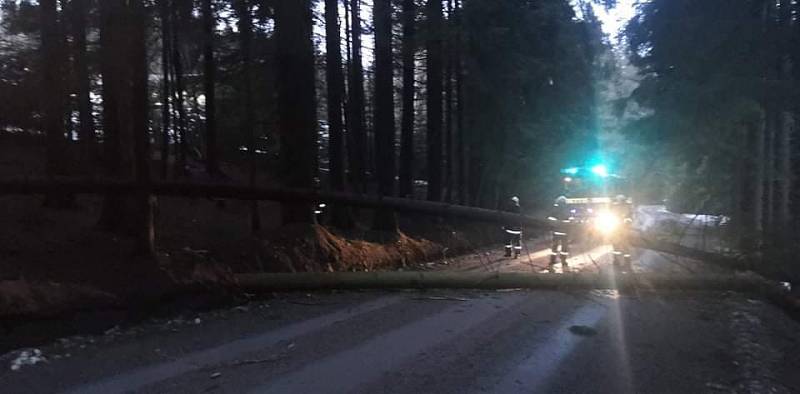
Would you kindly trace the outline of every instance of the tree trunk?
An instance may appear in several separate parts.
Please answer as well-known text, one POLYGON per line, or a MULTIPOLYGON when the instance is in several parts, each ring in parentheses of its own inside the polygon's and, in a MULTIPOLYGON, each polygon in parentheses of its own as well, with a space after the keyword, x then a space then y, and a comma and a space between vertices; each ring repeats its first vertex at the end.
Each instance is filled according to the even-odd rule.
MULTIPOLYGON (((120 123, 119 116, 121 103, 118 97, 122 81, 121 68, 118 60, 120 37, 119 27, 117 23, 121 6, 120 0, 99 2, 100 18, 100 47, 102 86, 102 106, 103 154, 106 172, 110 178, 117 178, 120 173, 120 123)), ((104 200, 103 211, 100 221, 102 226, 110 230, 116 230, 121 220, 119 213, 122 209, 122 198, 117 195, 107 195, 104 200)))
MULTIPOLYGON (((315 88, 315 66, 312 36, 312 14, 310 0, 278 0, 275 9, 275 33, 277 56, 278 124, 281 137, 280 152, 283 181, 286 186, 294 188, 313 188, 316 169, 316 152, 317 130, 315 88)), ((314 216, 310 205, 306 203, 285 203, 283 207, 283 223, 314 223, 314 216)))
POLYGON ((741 156, 746 159, 742 165, 743 173, 741 177, 740 194, 741 230, 739 245, 742 250, 751 252, 760 247, 761 231, 763 230, 764 190, 763 174, 764 170, 763 160, 764 156, 764 128, 763 119, 750 119, 742 123, 746 143, 741 148, 741 156))
POLYGON ((150 167, 148 113, 148 78, 146 19, 144 0, 132 0, 129 4, 131 16, 131 49, 129 53, 129 60, 131 67, 132 129, 137 183, 142 187, 136 195, 137 253, 147 256, 155 256, 155 245, 153 209, 154 200, 148 191, 151 180, 150 167))
POLYGON ((170 7, 169 0, 159 0, 159 14, 161 22, 161 37, 162 51, 161 55, 162 69, 162 107, 161 116, 162 120, 161 165, 161 178, 164 180, 168 179, 169 165, 169 149, 171 122, 172 118, 171 113, 171 107, 170 63, 171 36, 170 7))
MULTIPOLYGON (((134 101, 142 94, 134 73, 141 72, 133 61, 139 50, 137 46, 137 24, 130 8, 126 7, 123 0, 108 0, 100 2, 101 22, 101 63, 103 82, 103 123, 105 159, 109 178, 123 180, 132 180, 137 176, 135 159, 136 131, 147 125, 146 120, 137 119, 141 104, 134 101)), ((110 194, 105 197, 101 221, 101 225, 111 232, 136 235, 138 240, 142 240, 141 213, 143 206, 136 203, 141 200, 127 195, 110 194)))
MULTIPOLYGON (((46 137, 46 173, 49 178, 65 175, 66 153, 67 142, 65 137, 64 124, 64 89, 62 77, 64 69, 59 51, 63 44, 63 40, 58 27, 58 13, 56 0, 42 0, 40 4, 40 20, 42 25, 41 40, 41 47, 42 75, 40 95, 43 111, 43 118, 42 127, 46 137)), ((68 207, 72 202, 70 197, 60 193, 52 193, 47 196, 45 204, 49 206, 60 207, 68 207)))
POLYGON ((750 145, 754 151, 750 156, 753 161, 753 186, 751 190, 753 207, 752 216, 752 229, 759 235, 764 231, 763 220, 764 185, 765 169, 765 134, 764 119, 763 118, 749 124, 752 144, 750 145))
POLYGON ((352 153, 352 144, 354 140, 352 136, 353 124, 351 117, 352 113, 350 99, 351 84, 350 73, 352 63, 351 54, 351 33, 350 0, 340 0, 343 6, 344 10, 345 52, 344 66, 345 90, 343 93, 343 106, 345 149, 345 177, 346 185, 351 186, 353 181, 353 169, 351 166, 353 162, 352 153))
POLYGON ((217 175, 219 171, 217 133, 215 109, 216 94, 215 96, 216 68, 214 53, 214 33, 216 20, 211 0, 203 0, 202 7, 203 20, 204 54, 204 77, 206 128, 206 170, 209 175, 217 175))
POLYGON ((327 98, 329 137, 330 172, 330 188, 335 191, 343 191, 344 185, 344 152, 343 129, 342 96, 344 89, 344 83, 342 65, 338 9, 338 0, 325 0, 325 10, 327 66, 326 71, 328 100, 327 98))
MULTIPOLYGON (((248 136, 249 175, 249 183, 250 187, 256 187, 257 163, 255 124, 255 116, 253 100, 252 77, 252 35, 253 27, 250 0, 237 0, 235 4, 239 23, 239 30, 240 48, 242 55, 242 74, 243 110, 244 114, 241 126, 244 134, 248 136)), ((254 200, 250 202, 250 218, 251 234, 257 234, 261 229, 260 215, 258 207, 258 201, 254 200)))
POLYGON ((428 27, 427 50, 427 135, 428 148, 427 161, 428 185, 428 201, 442 201, 442 124, 443 120, 442 107, 442 75, 443 71, 442 52, 442 5, 441 0, 427 0, 427 19, 428 27))
POLYGON ((72 0, 72 27, 74 51, 74 63, 77 92, 77 103, 80 124, 78 132, 83 158, 86 166, 85 171, 89 174, 93 169, 93 164, 96 152, 96 142, 90 95, 90 77, 87 58, 87 48, 86 29, 88 11, 87 6, 87 0, 72 0))
MULTIPOLYGON (((566 275, 559 275, 517 272, 324 272, 236 274, 236 282, 240 284, 243 291, 263 293, 271 293, 277 291, 289 291, 377 289, 485 289, 489 290, 512 289, 528 289, 568 291, 602 289, 637 291, 644 288, 651 290, 684 291, 726 291, 746 292, 773 297, 785 296, 779 286, 768 281, 750 277, 646 274, 628 275, 599 275, 586 273, 566 275)), ((462 299, 452 298, 455 302, 462 299)))
MULTIPOLYGON (((378 191, 379 196, 394 196, 396 171, 395 158, 395 127, 393 85, 392 26, 392 8, 390 0, 375 0, 374 4, 375 48, 375 115, 374 128, 376 157, 381 159, 376 160, 378 191)), ((394 212, 386 208, 376 211, 373 228, 380 231, 397 232, 397 220, 394 212)))
MULTIPOLYGON (((438 202, 434 202, 359 194, 325 192, 314 189, 292 189, 281 187, 253 187, 236 185, 184 183, 154 183, 150 184, 150 194, 161 196, 193 198, 212 198, 247 200, 265 200, 286 203, 308 203, 321 202, 370 209, 389 209, 399 212, 434 216, 444 218, 457 218, 479 222, 502 224, 517 222, 522 225, 540 229, 554 229, 557 224, 540 217, 527 216, 501 211, 461 206, 438 202)), ((141 189, 140 183, 126 181, 90 181, 86 180, 36 181, 0 181, 0 196, 20 194, 37 194, 48 193, 54 190, 62 190, 78 194, 98 194, 103 193, 127 196, 141 189)))
POLYGON ((185 175, 188 152, 189 148, 186 112, 184 100, 183 66, 181 56, 179 35, 178 33, 181 25, 178 13, 178 1, 172 1, 172 21, 175 28, 171 29, 172 33, 172 61, 174 76, 174 104, 177 109, 178 115, 178 126, 179 144, 176 145, 176 161, 180 174, 185 175))
POLYGON ((445 82, 444 86, 445 92, 445 142, 444 157, 445 169, 444 174, 446 194, 445 195, 445 201, 452 203, 454 182, 453 177, 453 164, 454 158, 453 135, 453 70, 453 55, 452 26, 452 17, 453 13, 452 4, 452 0, 447 0, 447 9, 448 13, 447 28, 445 32, 447 39, 445 54, 445 82))
POLYGON ((764 189, 764 201, 763 222, 764 228, 768 233, 773 233, 773 227, 775 200, 774 186, 775 186, 774 178, 775 158, 774 154, 775 150, 775 137, 776 115, 773 105, 767 104, 765 107, 765 119, 763 175, 764 189))
POLYGON ((460 204, 466 205, 469 200, 467 182, 467 154, 465 141, 464 114, 463 79, 463 66, 461 52, 462 41, 461 10, 460 0, 456 0, 455 5, 456 42, 454 55, 455 59, 456 108, 457 152, 457 169, 459 200, 460 204))
POLYGON ((779 117, 778 134, 776 138, 777 147, 778 184, 776 214, 776 226, 779 233, 787 236, 789 225, 792 221, 792 217, 794 213, 791 209, 791 193, 793 185, 791 147, 794 139, 795 119, 793 113, 788 108, 780 112, 779 117))
MULTIPOLYGON (((329 137, 329 162, 330 190, 340 192, 345 191, 345 149, 343 127, 343 112, 344 76, 342 68, 341 40, 338 9, 340 0, 325 0, 326 47, 327 57, 326 61, 327 97, 329 137)), ((348 208, 333 206, 328 209, 331 213, 332 223, 335 227, 346 228, 353 227, 348 208)))
POLYGON ((415 36, 415 26, 416 12, 414 0, 403 0, 402 7, 403 34, 402 43, 402 76, 403 80, 402 97, 401 144, 399 180, 399 186, 400 196, 410 198, 414 196, 414 137, 415 115, 414 101, 415 89, 415 53, 416 49, 415 36))
MULTIPOLYGON (((791 191, 793 187, 792 170, 792 147, 795 122, 792 111, 792 105, 782 100, 776 126, 777 130, 776 139, 777 179, 776 226, 779 233, 784 240, 789 233, 789 225, 792 221, 791 202, 791 191)), ((790 0, 781 0, 779 8, 781 47, 779 65, 779 78, 784 86, 790 86, 793 82, 793 66, 791 58, 793 30, 792 5, 790 0)))
POLYGON ((351 183, 355 190, 362 193, 366 191, 366 151, 367 145, 364 112, 365 101, 364 96, 364 77, 361 50, 361 33, 360 0, 350 0, 351 15, 352 57, 349 73, 349 98, 348 102, 350 113, 349 119, 350 123, 350 128, 348 135, 347 151, 350 163, 350 169, 351 183))

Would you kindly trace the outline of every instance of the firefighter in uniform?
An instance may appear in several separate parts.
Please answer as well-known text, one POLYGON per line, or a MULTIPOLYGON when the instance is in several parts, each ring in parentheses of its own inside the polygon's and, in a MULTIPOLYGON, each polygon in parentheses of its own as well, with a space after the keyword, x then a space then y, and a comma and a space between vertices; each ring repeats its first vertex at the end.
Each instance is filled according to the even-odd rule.
POLYGON ((559 196, 555 201, 552 213, 548 219, 562 225, 552 233, 552 242, 549 265, 549 269, 552 273, 556 264, 560 260, 563 272, 568 272, 569 268, 568 264, 569 252, 569 235, 566 227, 570 225, 572 219, 569 208, 567 204, 567 198, 564 196, 559 196))
POLYGON ((611 210, 620 221, 622 225, 617 233, 613 236, 612 243, 613 265, 615 269, 622 269, 623 271, 632 272, 631 251, 629 242, 627 238, 627 234, 633 221, 632 218, 632 206, 628 199, 625 195, 617 195, 612 203, 611 210))
MULTIPOLYGON (((521 254, 522 247, 521 244, 522 232, 521 227, 517 224, 512 224, 510 223, 503 227, 505 234, 506 243, 505 244, 505 257, 512 257, 512 253, 515 258, 521 254)), ((509 199, 508 205, 505 210, 506 212, 521 215, 520 201, 518 197, 514 196, 509 199)))

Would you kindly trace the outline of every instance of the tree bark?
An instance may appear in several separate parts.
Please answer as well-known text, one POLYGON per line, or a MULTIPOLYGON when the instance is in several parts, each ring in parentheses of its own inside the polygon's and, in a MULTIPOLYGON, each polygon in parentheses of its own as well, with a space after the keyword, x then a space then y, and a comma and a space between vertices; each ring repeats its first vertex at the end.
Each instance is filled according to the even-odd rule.
MULTIPOLYGON (((316 170, 316 151, 317 129, 315 93, 315 72, 314 51, 312 39, 312 14, 310 0, 277 0, 275 11, 275 34, 277 54, 278 121, 281 138, 280 151, 282 174, 285 186, 295 188, 313 188, 316 170)), ((306 203, 284 203, 283 208, 283 223, 314 223, 314 216, 310 205, 306 203)))
MULTIPOLYGON (((65 175, 66 153, 67 144, 64 127, 64 113, 65 91, 62 76, 64 69, 62 62, 62 58, 59 53, 63 43, 63 38, 60 34, 57 5, 56 0, 44 0, 40 2, 41 42, 40 53, 42 65, 42 76, 40 92, 40 97, 43 109, 43 120, 42 124, 46 139, 46 173, 49 178, 65 175)), ((71 203, 71 198, 61 193, 48 194, 45 204, 49 206, 60 207, 68 207, 71 203)))
MULTIPOLYGON (((255 126, 255 116, 253 100, 252 77, 252 41, 253 27, 250 0, 237 0, 235 4, 239 23, 240 50, 242 54, 242 74, 243 110, 244 114, 241 126, 244 134, 248 136, 249 176, 249 187, 256 187, 257 167, 257 152, 255 126)), ((261 229, 260 213, 258 207, 258 201, 252 200, 250 207, 250 225, 252 234, 257 234, 261 229)))
POLYGON ((415 34, 416 9, 414 0, 403 0, 402 7, 403 32, 402 39, 402 76, 403 80, 402 97, 401 142, 399 182, 400 197, 414 197, 414 137, 415 115, 414 101, 415 89, 415 53, 416 49, 415 34))
MULTIPOLYGON (((373 13, 375 30, 375 120, 374 124, 375 146, 375 151, 377 155, 376 165, 378 185, 378 195, 383 196, 394 196, 396 171, 395 156, 395 126, 394 111, 392 49, 392 9, 390 0, 375 0, 373 13)), ((394 212, 386 208, 376 211, 373 228, 380 231, 397 232, 397 220, 394 212)))
MULTIPOLYGON (((327 56, 326 61, 327 99, 329 142, 329 180, 330 190, 341 192, 345 191, 345 149, 343 127, 343 112, 344 76, 342 68, 341 41, 339 18, 339 0, 325 0, 326 48, 327 56)), ((337 227, 346 228, 353 227, 348 208, 333 206, 328 209, 331 214, 332 224, 337 227)))
POLYGON ((350 0, 340 0, 344 10, 345 51, 344 68, 345 90, 342 97, 343 105, 344 129, 345 159, 345 181, 348 188, 352 185, 353 178, 351 165, 353 161, 351 153, 353 140, 352 135, 353 129, 351 115, 352 115, 350 99, 351 82, 350 77, 350 71, 352 63, 351 54, 351 33, 350 0))
POLYGON ((216 71, 216 67, 214 55, 214 33, 216 20, 211 0, 203 0, 202 4, 204 48, 204 77, 206 129, 206 169, 207 173, 213 176, 219 174, 217 131, 215 108, 216 94, 215 95, 216 71))
POLYGON ((338 9, 338 0, 325 0, 326 46, 327 57, 326 64, 328 124, 329 130, 330 180, 331 189, 335 191, 343 191, 344 185, 344 152, 343 129, 342 96, 344 89, 344 81, 342 65, 338 9))
POLYGON ((442 124, 443 120, 442 109, 442 75, 443 71, 442 52, 442 5, 441 0, 427 0, 427 17, 428 31, 427 46, 427 136, 428 147, 427 162, 428 184, 427 194, 430 201, 442 201, 442 124))
POLYGON ((144 0, 132 0, 130 3, 132 43, 129 53, 129 59, 132 69, 130 85, 132 89, 132 127, 135 156, 136 180, 142 189, 136 194, 137 248, 138 253, 147 256, 155 256, 155 240, 153 210, 154 199, 149 192, 149 186, 151 181, 150 168, 148 112, 148 69, 146 39, 146 17, 144 0))
POLYGON ((452 4, 452 0, 447 0, 447 5, 448 19, 446 24, 447 28, 444 33, 447 38, 445 54, 445 81, 444 85, 445 95, 445 140, 444 159, 445 167, 444 171, 445 187, 445 201, 452 202, 454 185, 453 174, 454 155, 453 138, 453 54, 452 27, 452 17, 453 13, 452 4))
MULTIPOLYGON (((782 100, 777 122, 777 133, 776 137, 777 179, 776 226, 779 233, 784 240, 789 233, 789 225, 792 221, 791 200, 791 192, 793 187, 792 170, 792 147, 795 122, 792 105, 785 102, 789 100, 782 100)), ((791 58, 793 31, 792 5, 790 0, 781 0, 779 5, 780 35, 781 47, 779 65, 779 78, 784 86, 791 86, 793 79, 793 66, 791 58)))
POLYGON ((352 53, 349 74, 349 97, 348 104, 350 112, 349 120, 350 126, 348 137, 347 151, 350 163, 350 169, 351 183, 355 190, 362 193, 366 191, 366 152, 367 146, 364 110, 365 103, 364 92, 364 76, 361 51, 361 35, 360 0, 349 0, 351 20, 352 53))
POLYGON ((752 210, 752 224, 751 228, 759 235, 763 232, 764 228, 763 223, 764 182, 765 166, 765 140, 764 119, 762 118, 749 124, 750 130, 751 146, 753 150, 751 155, 753 166, 753 186, 751 190, 753 207, 752 210))
POLYGON ((776 226, 780 234, 786 235, 794 213, 791 209, 791 193, 794 181, 792 174, 792 161, 791 148, 794 139, 795 121, 794 115, 790 109, 784 109, 779 115, 779 122, 777 139, 778 179, 778 185, 776 215, 776 226))
MULTIPOLYGON (((121 0, 109 0, 100 2, 101 22, 101 63, 103 82, 103 119, 105 159, 108 174, 112 179, 133 180, 137 177, 136 146, 137 132, 146 132, 147 127, 146 118, 140 120, 139 115, 144 111, 146 116, 146 97, 143 111, 137 100, 141 99, 141 75, 137 80, 137 73, 141 73, 140 65, 134 64, 134 60, 141 56, 137 41, 139 30, 134 4, 127 5, 121 0)), ((139 191, 144 187, 137 182, 139 188, 130 195, 107 194, 105 198, 101 218, 101 225, 110 231, 137 236, 137 240, 142 240, 142 206, 139 191)))
POLYGON ((774 109, 774 105, 768 103, 765 107, 765 122, 764 145, 764 162, 763 167, 764 197, 763 224, 766 231, 773 233, 773 228, 775 201, 775 181, 774 177, 775 159, 775 145, 776 113, 774 109))
POLYGON ((174 76, 174 104, 177 109, 178 115, 178 128, 179 142, 176 146, 176 162, 180 174, 185 175, 187 159, 189 148, 186 112, 184 100, 183 64, 181 57, 179 34, 180 21, 178 10, 178 0, 172 0, 172 21, 175 28, 171 29, 172 35, 172 61, 174 76))
POLYGON ((159 0, 159 15, 161 22, 161 37, 162 51, 161 55, 162 69, 162 95, 161 93, 162 107, 161 115, 162 121, 161 156, 161 178, 164 180, 168 179, 169 167, 169 150, 171 123, 172 119, 171 110, 170 58, 171 40, 170 0, 159 0))
POLYGON ((96 152, 96 142, 90 95, 91 85, 87 57, 87 48, 86 29, 88 11, 87 0, 73 0, 71 5, 72 17, 72 31, 73 35, 75 79, 77 90, 77 104, 79 115, 79 124, 78 134, 82 150, 83 159, 86 165, 85 169, 87 173, 91 172, 96 152))
MULTIPOLYGON (((121 68, 118 60, 120 39, 119 25, 115 22, 119 19, 121 4, 119 0, 99 2, 100 18, 100 43, 102 86, 102 105, 103 155, 106 173, 112 178, 119 178, 121 169, 120 156, 120 121, 119 116, 121 103, 119 97, 123 77, 121 68)), ((103 211, 100 221, 102 226, 110 230, 116 230, 121 220, 119 214, 122 209, 122 200, 120 196, 114 195, 106 195, 104 200, 103 211)))
POLYGON ((467 154, 465 140, 466 138, 464 124, 464 105, 465 103, 463 93, 463 65, 461 53, 462 40, 461 9, 460 1, 456 0, 455 5, 455 18, 457 42, 455 48, 455 64, 456 104, 457 154, 457 169, 459 200, 460 204, 466 205, 469 200, 467 182, 467 154))

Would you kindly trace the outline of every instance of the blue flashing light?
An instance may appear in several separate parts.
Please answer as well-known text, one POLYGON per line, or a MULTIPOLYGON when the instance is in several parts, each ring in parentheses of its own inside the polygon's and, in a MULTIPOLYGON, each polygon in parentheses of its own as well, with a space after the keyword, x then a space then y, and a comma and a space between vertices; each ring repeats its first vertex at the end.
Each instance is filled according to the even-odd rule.
POLYGON ((591 170, 595 175, 602 177, 608 177, 609 175, 607 167, 604 165, 600 164, 592 167, 591 170))
POLYGON ((570 167, 572 168, 567 168, 562 170, 563 173, 571 175, 574 175, 578 174, 579 170, 579 168, 577 167, 570 167))

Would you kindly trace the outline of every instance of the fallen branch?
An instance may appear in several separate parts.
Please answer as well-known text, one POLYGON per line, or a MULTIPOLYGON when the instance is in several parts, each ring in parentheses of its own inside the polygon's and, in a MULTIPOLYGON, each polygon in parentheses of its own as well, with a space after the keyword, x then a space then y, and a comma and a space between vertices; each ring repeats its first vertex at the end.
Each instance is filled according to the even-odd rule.
POLYGON ((426 300, 439 301, 454 301, 465 302, 470 300, 466 298, 455 297, 445 296, 431 296, 429 297, 416 297, 411 299, 413 300, 417 300, 422 301, 426 300))
POLYGON ((276 354, 278 355, 273 355, 266 358, 258 359, 254 359, 242 360, 236 361, 230 364, 232 366, 236 366, 249 365, 276 362, 281 360, 287 358, 287 355, 283 354, 276 354))
POLYGON ((308 306, 322 306, 335 305, 338 303, 331 303, 313 302, 309 302, 292 300, 288 300, 285 302, 292 304, 308 306))

